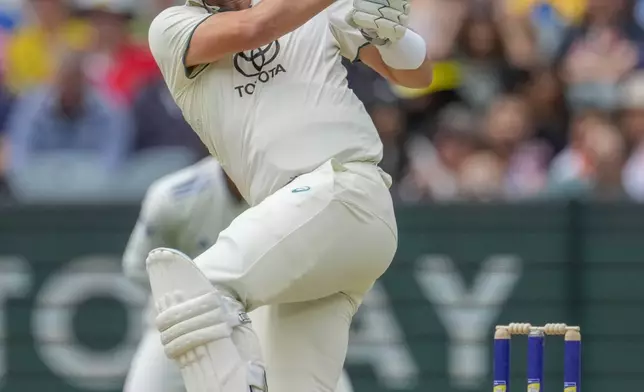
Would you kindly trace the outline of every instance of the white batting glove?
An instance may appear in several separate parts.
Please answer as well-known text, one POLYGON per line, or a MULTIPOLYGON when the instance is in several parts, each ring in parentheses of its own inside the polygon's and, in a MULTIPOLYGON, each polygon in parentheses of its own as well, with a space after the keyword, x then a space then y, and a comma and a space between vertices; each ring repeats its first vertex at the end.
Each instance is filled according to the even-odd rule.
POLYGON ((352 26, 360 30, 365 38, 374 45, 383 45, 391 41, 397 41, 403 37, 407 29, 410 10, 409 0, 353 0, 353 9, 347 17, 347 22, 352 26))

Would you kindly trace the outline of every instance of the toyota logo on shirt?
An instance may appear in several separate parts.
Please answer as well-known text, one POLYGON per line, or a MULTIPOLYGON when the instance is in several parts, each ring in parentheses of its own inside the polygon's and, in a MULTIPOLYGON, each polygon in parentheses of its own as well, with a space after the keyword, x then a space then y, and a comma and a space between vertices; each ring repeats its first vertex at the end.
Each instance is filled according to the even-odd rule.
POLYGON ((233 63, 234 67, 239 73, 247 78, 253 78, 240 85, 234 87, 240 97, 244 97, 249 95, 253 95, 260 84, 264 84, 270 81, 279 74, 287 71, 282 64, 276 62, 281 48, 278 40, 254 50, 238 53, 233 56, 233 63))
POLYGON ((280 44, 277 40, 264 46, 250 51, 242 52, 235 54, 233 58, 233 63, 236 70, 241 74, 247 77, 255 77, 260 75, 262 71, 266 71, 269 65, 276 60, 280 50, 280 44))

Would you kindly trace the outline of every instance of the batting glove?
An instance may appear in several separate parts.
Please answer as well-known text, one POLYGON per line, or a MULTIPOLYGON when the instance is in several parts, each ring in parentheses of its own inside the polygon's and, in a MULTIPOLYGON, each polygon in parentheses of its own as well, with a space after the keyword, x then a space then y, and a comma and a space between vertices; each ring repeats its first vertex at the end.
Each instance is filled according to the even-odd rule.
POLYGON ((391 41, 397 41, 403 37, 407 29, 410 10, 409 0, 353 0, 353 9, 347 17, 348 23, 353 27, 359 29, 365 38, 374 45, 383 45, 391 41))

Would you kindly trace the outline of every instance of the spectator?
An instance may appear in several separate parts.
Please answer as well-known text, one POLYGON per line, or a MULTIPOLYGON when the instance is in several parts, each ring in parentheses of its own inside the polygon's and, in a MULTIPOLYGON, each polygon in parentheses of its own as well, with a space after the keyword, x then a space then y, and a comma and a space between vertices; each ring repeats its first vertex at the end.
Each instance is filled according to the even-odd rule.
POLYGON ((113 169, 123 162, 131 146, 132 130, 130 118, 123 110, 116 109, 86 82, 82 68, 82 54, 74 53, 67 56, 52 84, 35 90, 20 98, 12 114, 8 127, 8 141, 10 149, 9 169, 18 171, 30 163, 33 158, 49 154, 63 154, 70 151, 90 153, 100 158, 106 169, 113 169))
POLYGON ((606 200, 616 200, 623 199, 627 196, 623 186, 623 171, 626 155, 626 150, 624 140, 617 127, 603 127, 601 132, 594 133, 591 137, 589 141, 593 146, 589 149, 593 153, 592 158, 594 173, 594 180, 592 194, 593 199, 606 200))
POLYGON ((463 163, 458 174, 458 186, 459 190, 458 197, 463 200, 474 201, 491 201, 504 199, 504 163, 496 154, 491 151, 480 151, 468 157, 463 163))
POLYGON ((544 59, 539 57, 539 39, 538 32, 531 23, 526 23, 525 20, 510 13, 503 7, 501 1, 493 1, 493 10, 496 24, 503 44, 506 61, 509 67, 509 80, 511 88, 525 80, 530 70, 541 63, 544 59))
POLYGON ((5 82, 13 94, 19 94, 50 81, 58 64, 61 51, 69 49, 77 50, 86 47, 90 35, 88 26, 79 20, 70 17, 71 12, 67 0, 26 0, 26 5, 32 13, 33 21, 19 28, 8 39, 6 44, 5 73, 5 82))
POLYGON ((611 123, 605 120, 599 121, 589 118, 590 121, 580 122, 580 129, 579 148, 585 159, 585 171, 580 175, 557 182, 551 182, 543 195, 549 198, 584 198, 613 200, 626 197, 622 183, 622 171, 625 159, 625 146, 624 141, 618 129, 611 123))
POLYGON ((9 150, 6 144, 5 137, 6 124, 12 107, 13 98, 6 89, 0 89, 0 199, 9 192, 5 179, 5 169, 9 154, 9 150))
POLYGON ((459 65, 461 78, 458 92, 466 104, 479 113, 484 113, 490 103, 496 95, 512 89, 517 81, 517 71, 508 60, 506 48, 502 34, 493 17, 493 10, 487 5, 471 6, 469 15, 463 23, 456 42, 456 55, 459 65))
POLYGON ((114 102, 118 104, 129 105, 143 86, 158 76, 158 68, 147 46, 135 42, 130 30, 130 22, 134 15, 134 2, 127 0, 78 0, 80 9, 94 28, 95 32, 86 66, 86 71, 90 80, 114 102))
POLYGON ((567 132, 569 119, 562 84, 555 71, 549 68, 538 68, 533 71, 528 82, 523 90, 523 94, 526 98, 531 112, 531 118, 534 123, 535 132, 538 138, 548 143, 553 149, 557 153, 564 149, 567 142, 568 136, 567 132))
POLYGON ((418 134, 411 137, 407 142, 405 146, 409 161, 406 174, 401 180, 397 189, 397 197, 406 202, 433 201, 444 201, 456 198, 459 193, 459 184, 458 175, 464 162, 477 150, 479 141, 475 133, 474 119, 464 107, 453 105, 442 113, 438 122, 438 128, 433 140, 427 135, 418 134))
POLYGON ((549 171, 549 178, 548 182, 551 184, 557 184, 574 179, 585 181, 591 175, 590 154, 586 148, 588 144, 586 141, 587 135, 602 124, 606 124, 608 120, 601 112, 591 111, 584 111, 576 114, 573 118, 570 125, 571 133, 568 146, 557 155, 556 155, 551 164, 549 171))
POLYGON ((568 84, 567 97, 569 104, 576 110, 592 108, 608 111, 614 110, 618 103, 618 84, 621 79, 638 66, 642 57, 640 46, 644 39, 644 32, 634 21, 626 0, 589 0, 586 13, 580 25, 571 27, 557 57, 562 79, 568 84))
POLYGON ((538 47, 538 52, 543 58, 544 62, 549 62, 555 56, 557 49, 561 46, 562 42, 565 37, 566 29, 571 25, 579 22, 586 10, 587 0, 505 0, 505 5, 509 14, 534 27, 536 35, 538 47))
POLYGON ((410 16, 410 24, 426 41, 430 58, 440 61, 446 60, 453 54, 454 44, 465 19, 468 14, 468 10, 472 4, 470 0, 412 0, 412 7, 413 11, 410 16))
POLYGON ((628 194, 631 198, 640 202, 644 201, 644 74, 638 73, 623 82, 621 92, 621 101, 620 124, 631 151, 631 155, 626 164, 624 171, 624 186, 628 194))
POLYGON ((133 110, 136 128, 136 139, 134 145, 134 150, 139 151, 154 147, 183 146, 195 152, 198 157, 202 157, 207 154, 207 150, 196 134, 185 121, 179 108, 174 101, 163 79, 159 79, 144 88, 134 102, 133 110))
POLYGON ((518 95, 502 95, 492 104, 488 113, 485 129, 485 134, 492 150, 503 165, 504 171, 504 192, 508 198, 521 198, 530 197, 540 192, 545 185, 547 180, 548 165, 551 158, 551 151, 547 145, 533 138, 535 130, 526 100, 518 95))

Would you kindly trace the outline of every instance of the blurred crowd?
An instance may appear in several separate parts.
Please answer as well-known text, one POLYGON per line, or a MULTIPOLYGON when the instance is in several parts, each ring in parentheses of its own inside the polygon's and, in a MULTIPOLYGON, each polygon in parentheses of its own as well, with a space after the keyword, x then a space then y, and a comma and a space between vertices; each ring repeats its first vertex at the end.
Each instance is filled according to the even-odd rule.
POLYGON ((363 69, 352 69, 352 82, 367 104, 386 144, 384 166, 397 177, 396 198, 404 202, 467 200, 498 200, 511 201, 580 198, 607 200, 622 199, 644 200, 644 0, 417 0, 414 4, 414 26, 427 38, 430 54, 436 62, 435 79, 430 89, 413 91, 387 88, 373 75, 363 69))
POLYGON ((1 143, 0 170, 4 192, 19 201, 60 201, 127 200, 140 198, 149 184, 160 176, 189 165, 207 154, 202 144, 184 121, 162 79, 147 44, 147 23, 158 10, 167 6, 168 1, 140 2, 128 0, 22 0, 3 5, 1 44, 2 76, 0 132, 1 143))
MULTIPOLYGON (((361 64, 348 64, 350 85, 368 108, 386 146, 382 166, 396 178, 392 191, 397 201, 409 203, 429 202, 587 198, 604 200, 625 199, 644 201, 644 0, 413 0, 412 26, 427 39, 429 53, 436 64, 433 84, 425 89, 413 90, 392 86, 361 64)), ((50 200, 94 200, 137 199, 155 178, 202 158, 207 152, 183 120, 159 74, 146 43, 146 29, 151 17, 174 0, 0 0, 0 193, 19 201, 50 200)))

